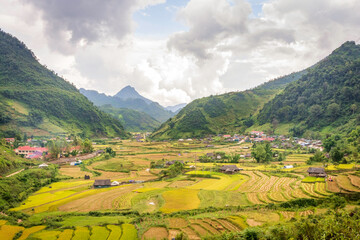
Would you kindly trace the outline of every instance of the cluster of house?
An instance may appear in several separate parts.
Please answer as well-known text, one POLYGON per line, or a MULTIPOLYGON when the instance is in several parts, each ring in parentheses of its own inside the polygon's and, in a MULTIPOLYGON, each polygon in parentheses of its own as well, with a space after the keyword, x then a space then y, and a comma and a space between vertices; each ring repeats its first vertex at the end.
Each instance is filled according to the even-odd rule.
POLYGON ((25 158, 30 159, 38 159, 42 158, 47 155, 48 155, 48 148, 44 147, 40 147, 22 146, 17 147, 19 148, 14 149, 15 153, 19 155, 23 155, 25 158))

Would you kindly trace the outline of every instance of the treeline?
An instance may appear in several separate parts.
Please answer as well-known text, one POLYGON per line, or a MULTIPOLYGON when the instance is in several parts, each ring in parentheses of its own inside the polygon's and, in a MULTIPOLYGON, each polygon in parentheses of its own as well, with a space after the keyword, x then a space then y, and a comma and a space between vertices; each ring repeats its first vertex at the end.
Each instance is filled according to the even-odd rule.
POLYGON ((7 178, 0 178, 0 211, 6 210, 10 208, 18 206, 19 203, 23 201, 32 193, 38 190, 42 187, 51 183, 58 180, 56 177, 57 173, 57 168, 55 165, 51 165, 46 169, 35 168, 33 169, 28 169, 11 177, 7 178))

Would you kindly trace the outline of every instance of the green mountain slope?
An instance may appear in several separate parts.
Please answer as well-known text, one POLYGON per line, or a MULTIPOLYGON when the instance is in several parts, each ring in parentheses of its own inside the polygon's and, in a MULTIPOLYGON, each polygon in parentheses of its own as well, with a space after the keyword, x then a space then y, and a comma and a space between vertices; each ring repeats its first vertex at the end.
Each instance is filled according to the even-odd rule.
POLYGON ((207 97, 195 100, 182 109, 176 116, 170 119, 154 132, 151 137, 155 139, 174 139, 181 138, 200 137, 209 134, 237 133, 243 131, 254 123, 253 116, 261 109, 263 105, 271 99, 289 83, 298 79, 307 72, 305 70, 300 72, 294 73, 274 80, 264 84, 254 89, 241 92, 233 92, 220 95, 207 97))
POLYGON ((115 118, 117 118, 123 125, 127 131, 136 132, 152 132, 152 131, 160 126, 160 122, 145 113, 130 109, 122 108, 115 108, 110 105, 104 105, 100 107, 101 110, 108 113, 115 118))
POLYGON ((158 121, 163 122, 175 115, 173 112, 167 110, 159 104, 143 97, 137 93, 135 89, 129 86, 127 86, 114 96, 108 96, 93 90, 80 89, 80 92, 85 96, 92 102, 97 106, 101 106, 104 105, 109 104, 115 108, 127 108, 146 113, 158 121))
POLYGON ((355 44, 355 42, 346 42, 325 59, 320 62, 299 80, 288 85, 285 90, 264 106, 257 117, 259 124, 266 124, 276 119, 281 124, 291 123, 294 127, 290 131, 296 136, 303 135, 307 130, 316 131, 322 131, 323 133, 336 132, 345 134, 351 131, 360 121, 359 107, 360 99, 360 46, 355 44))
POLYGON ((7 33, 0 31, 0 132, 8 136, 12 135, 16 132, 25 132, 31 135, 41 135, 58 134, 77 133, 86 136, 125 136, 126 134, 120 122, 109 115, 99 110, 71 84, 61 78, 54 72, 48 69, 39 63, 33 53, 21 42, 7 33))

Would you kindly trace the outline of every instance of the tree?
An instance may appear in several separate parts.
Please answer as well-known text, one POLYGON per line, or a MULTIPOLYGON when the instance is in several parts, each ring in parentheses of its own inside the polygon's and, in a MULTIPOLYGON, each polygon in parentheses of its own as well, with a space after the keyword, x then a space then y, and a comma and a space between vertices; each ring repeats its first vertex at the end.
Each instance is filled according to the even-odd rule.
POLYGON ((335 147, 333 148, 332 148, 330 152, 330 156, 333 162, 338 163, 342 160, 344 156, 344 152, 341 151, 339 147, 335 147))
POLYGON ((82 144, 83 153, 89 153, 93 152, 93 148, 92 143, 89 139, 85 139, 82 144))
POLYGON ((166 172, 167 175, 171 178, 175 177, 182 173, 183 168, 184 170, 184 166, 181 162, 177 161, 172 165, 170 166, 166 172))
POLYGON ((321 106, 317 104, 313 105, 312 105, 309 110, 310 118, 313 120, 317 120, 322 114, 323 110, 321 106))
POLYGON ((256 145, 251 154, 252 154, 252 157, 259 163, 267 163, 271 161, 273 156, 271 148, 269 143, 264 143, 260 144, 256 144, 256 145))
POLYGON ((330 138, 325 139, 323 143, 324 150, 327 152, 330 152, 331 148, 335 146, 336 144, 336 142, 334 138, 332 137, 328 137, 330 138))
POLYGON ((354 114, 355 113, 357 109, 357 105, 356 104, 352 104, 350 108, 352 110, 352 114, 354 114))
POLYGON ((105 152, 109 154, 111 157, 115 157, 116 156, 116 152, 110 147, 107 147, 105 150, 105 152))
POLYGON ((339 116, 340 110, 340 106, 336 103, 330 103, 332 104, 328 105, 327 109, 327 113, 330 118, 331 119, 335 119, 339 116))

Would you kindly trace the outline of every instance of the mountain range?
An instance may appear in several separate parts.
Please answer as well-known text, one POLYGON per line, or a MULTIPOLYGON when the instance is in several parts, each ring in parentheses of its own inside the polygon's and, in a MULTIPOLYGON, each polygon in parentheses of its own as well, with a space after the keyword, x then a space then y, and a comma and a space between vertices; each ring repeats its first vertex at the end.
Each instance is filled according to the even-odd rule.
POLYGON ((360 122, 360 117, 358 113, 360 98, 360 46, 352 42, 346 42, 327 57, 313 66, 302 71, 285 76, 263 84, 253 89, 240 92, 233 92, 220 95, 207 97, 195 100, 182 109, 178 114, 164 123, 150 136, 155 139, 171 139, 193 137, 202 137, 206 135, 242 133, 257 129, 265 131, 270 134, 291 134, 295 136, 311 135, 315 133, 325 135, 331 133, 345 134, 354 129, 360 122))
POLYGON ((75 86, 58 76, 55 72, 48 69, 39 63, 33 52, 27 48, 24 44, 14 37, 0 30, 0 133, 5 136, 11 136, 20 133, 26 133, 29 135, 47 135, 70 134, 77 134, 88 137, 98 137, 102 136, 115 137, 127 137, 128 135, 120 122, 112 117, 108 114, 101 111, 77 90, 75 86))
POLYGON ((100 93, 94 90, 88 90, 81 88, 79 91, 97 106, 110 105, 114 108, 121 109, 125 108, 135 110, 147 114, 153 118, 157 121, 161 123, 165 121, 174 116, 176 112, 184 106, 184 104, 177 105, 172 107, 165 108, 158 103, 148 99, 140 95, 134 88, 130 86, 126 86, 113 96, 108 96, 102 93, 100 93))

